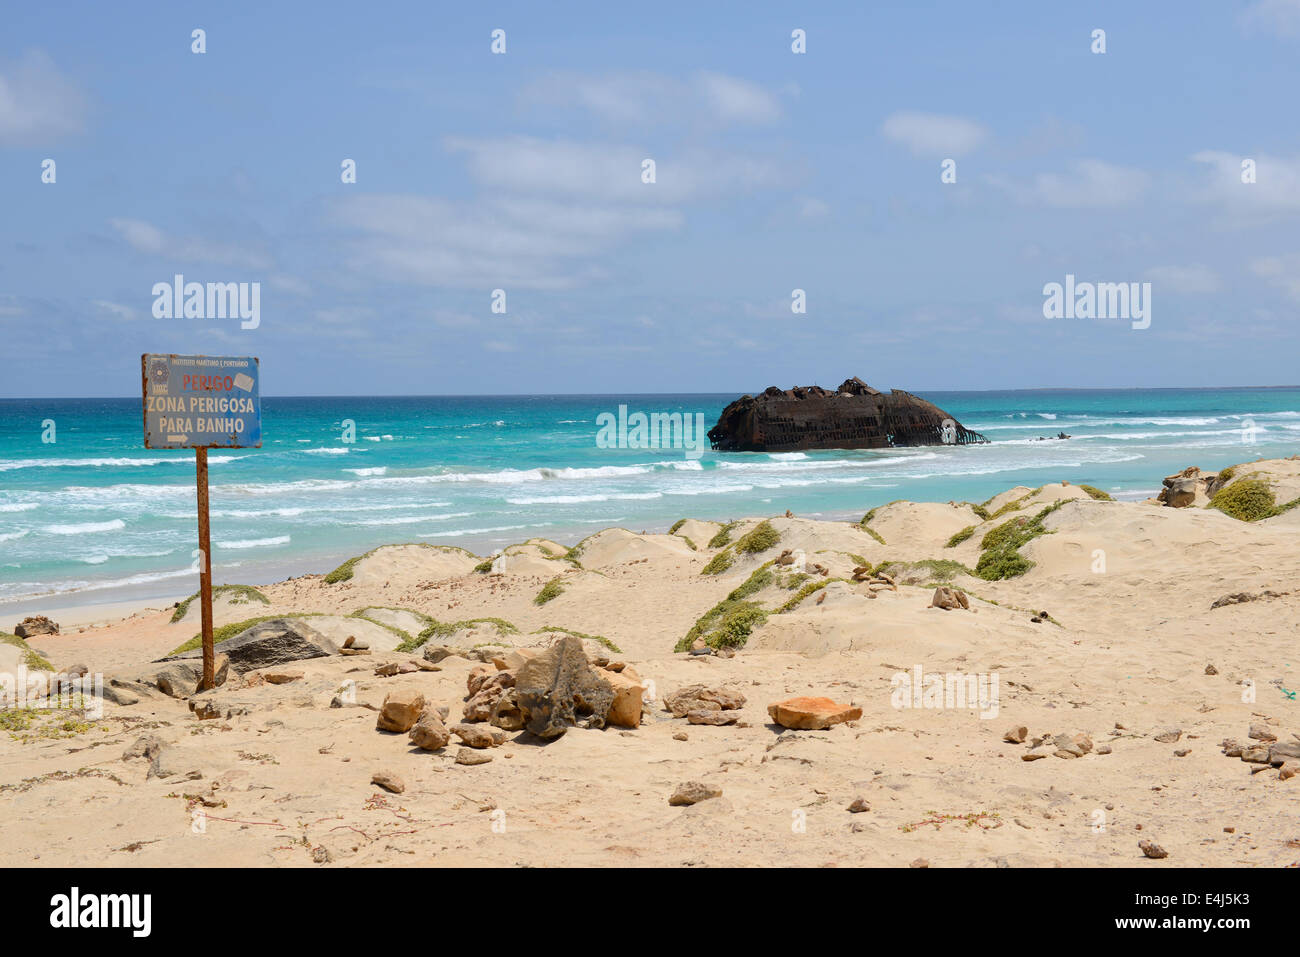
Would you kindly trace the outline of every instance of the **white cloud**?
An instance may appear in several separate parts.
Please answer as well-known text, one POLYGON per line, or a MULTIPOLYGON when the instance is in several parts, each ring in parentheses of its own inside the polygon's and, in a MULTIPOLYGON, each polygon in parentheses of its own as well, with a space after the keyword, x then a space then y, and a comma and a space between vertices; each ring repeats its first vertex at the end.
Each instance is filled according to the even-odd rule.
POLYGON ((988 130, 980 124, 965 117, 905 111, 892 114, 882 123, 881 132, 886 138, 905 145, 917 156, 954 157, 968 153, 977 148, 988 138, 988 130))
POLYGON ((1248 156, 1220 151, 1207 150, 1193 154, 1192 160, 1205 166, 1207 175, 1200 187, 1200 199, 1222 205, 1229 212, 1249 218, 1273 218, 1278 214, 1300 211, 1300 157, 1286 158, 1268 155, 1248 156), (1255 160, 1255 183, 1242 183, 1242 161, 1248 158, 1255 160))
POLYGON ((1097 160, 1079 160, 1072 163, 1067 173, 1038 173, 1026 181, 1003 176, 988 176, 988 182, 1008 192, 1016 201, 1026 204, 1077 208, 1122 206, 1136 201, 1146 190, 1150 182, 1150 175, 1140 170, 1116 165, 1097 160))
POLYGON ((1300 36, 1300 0, 1256 0, 1242 14, 1241 21, 1248 31, 1258 28, 1288 37, 1300 36))
POLYGON ((1197 295, 1218 292, 1222 286, 1219 276, 1209 267, 1198 264, 1187 266, 1158 266, 1150 268, 1144 273, 1143 278, 1150 281, 1162 293, 1166 291, 1182 295, 1197 295))
POLYGON ((778 99, 762 87, 747 80, 715 72, 699 71, 686 80, 648 71, 626 71, 599 75, 564 72, 552 72, 523 90, 521 100, 524 106, 576 107, 590 112, 610 123, 643 127, 662 125, 687 125, 697 120, 706 120, 717 125, 770 123, 780 118, 782 111, 778 99))
POLYGON ((98 299, 93 301, 93 305, 118 319, 131 320, 141 318, 142 314, 135 309, 124 305, 105 300, 98 299))
POLYGON ((360 272, 423 285, 486 289, 501 288, 563 289, 602 277, 604 270, 591 259, 638 234, 677 229, 684 220, 679 212, 669 209, 610 206, 581 206, 542 199, 507 197, 460 203, 432 197, 364 194, 334 200, 327 213, 333 224, 357 233, 350 241, 349 265, 360 272))
POLYGON ((744 80, 718 73, 702 72, 696 78, 697 85, 716 116, 725 122, 764 124, 780 119, 781 109, 777 101, 761 87, 744 80))
POLYGON ((61 73, 47 55, 38 50, 32 50, 16 61, 0 61, 0 145, 41 145, 67 134, 79 132, 83 129, 86 110, 85 98, 76 84, 61 73))
POLYGON ((247 243, 238 244, 213 242, 195 237, 181 237, 170 235, 148 222, 126 218, 113 218, 109 223, 129 245, 138 251, 178 262, 209 263, 251 269, 267 269, 273 264, 272 257, 247 243))
POLYGON ((679 156, 654 155, 656 151, 625 146, 517 136, 488 139, 451 137, 446 140, 448 150, 466 154, 471 175, 485 186, 524 193, 577 195, 598 201, 669 204, 773 185, 781 179, 781 171, 770 161, 742 155, 692 152, 679 156), (642 163, 647 158, 656 160, 656 183, 642 183, 642 163))
POLYGON ((1262 258, 1249 263, 1252 272, 1274 286, 1282 290, 1285 295, 1296 302, 1300 302, 1300 254, 1290 254, 1262 258))

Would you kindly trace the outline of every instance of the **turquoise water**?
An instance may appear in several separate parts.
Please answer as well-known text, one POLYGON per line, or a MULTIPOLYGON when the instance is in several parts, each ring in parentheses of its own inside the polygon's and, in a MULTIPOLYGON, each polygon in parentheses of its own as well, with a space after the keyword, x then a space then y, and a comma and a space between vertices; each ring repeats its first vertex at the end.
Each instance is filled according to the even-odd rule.
MULTIPOLYGON (((480 553, 542 535, 567 543, 608 525, 661 531, 683 516, 717 519, 792 511, 804 517, 857 518, 870 507, 897 499, 981 501, 1011 486, 1064 480, 1095 485, 1121 497, 1143 498, 1158 490, 1161 477, 1191 464, 1207 468, 1300 452, 1300 389, 1037 391, 924 394, 968 426, 991 437, 989 445, 898 450, 764 454, 597 447, 597 417, 626 405, 630 412, 702 413, 709 428, 732 395, 471 397, 265 398, 263 449, 210 452, 214 580, 259 583, 331 566, 382 543, 418 541, 459 545, 480 553), (342 441, 347 419, 356 422, 355 443, 342 441), (1061 430, 1073 439, 1036 441, 1061 430)), ((196 541, 193 452, 144 451, 139 399, 0 400, 0 607, 15 611, 46 604, 151 597, 193 591, 198 582, 191 564, 196 541), (53 420, 56 442, 41 442, 45 421, 53 420)))

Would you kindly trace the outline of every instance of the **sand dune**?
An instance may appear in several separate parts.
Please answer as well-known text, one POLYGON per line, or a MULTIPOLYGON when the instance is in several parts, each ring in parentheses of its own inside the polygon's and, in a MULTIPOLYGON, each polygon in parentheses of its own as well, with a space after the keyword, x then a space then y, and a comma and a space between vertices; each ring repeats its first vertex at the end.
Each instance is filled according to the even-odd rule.
MULTIPOLYGON (((248 672, 216 693, 223 716, 200 722, 184 701, 153 692, 66 733, 43 719, 0 740, 0 861, 9 864, 190 865, 196 856, 213 866, 450 864, 900 865, 922 856, 934 866, 1279 866, 1300 862, 1292 809, 1300 782, 1224 754, 1219 742, 1262 728, 1284 742, 1299 733, 1295 636, 1300 620, 1300 508, 1250 523, 1213 510, 1097 500, 1075 485, 1012 488, 977 508, 967 503, 895 503, 876 509, 868 526, 776 516, 724 525, 687 520, 671 535, 608 529, 568 549, 538 539, 507 548, 504 574, 476 570, 483 558, 454 550, 405 545, 379 549, 351 564, 352 576, 308 576, 258 587, 268 603, 219 601, 218 622, 298 614, 338 644, 349 635, 369 643, 370 654, 294 661, 295 680, 273 685, 248 672), (415 690, 459 720, 472 673, 515 648, 543 648, 564 635, 579 634, 589 657, 626 663, 653 697, 638 728, 573 729, 548 743, 514 731, 486 764, 456 764, 455 745, 430 753, 375 728, 375 711, 394 690, 415 690), (744 694, 738 725, 694 725, 662 709, 664 695, 696 682, 744 694), (824 731, 788 731, 770 723, 767 704, 809 694, 861 707, 862 718, 824 731), (900 691, 918 672, 951 680, 982 677, 994 698, 935 707, 900 691), (1024 573, 993 581, 973 574, 990 531, 1042 528, 1017 547, 1024 573), (163 777, 121 754, 144 733, 164 746, 163 777), (721 789, 723 795, 683 808, 667 803, 677 784, 694 779, 721 789), (376 667, 413 661, 434 645, 454 650, 422 671, 380 678, 376 667), (962 590, 970 608, 933 607, 938 585, 962 590), (381 768, 404 778, 406 791, 389 795, 370 783, 381 768), (695 628, 715 654, 674 652, 695 628), (1145 860, 1136 842, 1150 838, 1170 851, 1166 861, 1145 860), (851 580, 864 562, 886 579, 851 580), (1025 743, 1002 740, 1017 725, 1029 729, 1025 743), (740 546, 749 532, 763 541, 751 552, 740 546), (871 810, 847 810, 860 797, 871 810)), ((195 605, 174 625, 170 609, 29 642, 59 668, 81 663, 109 678, 140 675, 197 631, 195 605)), ((1288 460, 1239 466, 1270 484, 1279 505, 1300 496, 1300 463, 1288 460)))

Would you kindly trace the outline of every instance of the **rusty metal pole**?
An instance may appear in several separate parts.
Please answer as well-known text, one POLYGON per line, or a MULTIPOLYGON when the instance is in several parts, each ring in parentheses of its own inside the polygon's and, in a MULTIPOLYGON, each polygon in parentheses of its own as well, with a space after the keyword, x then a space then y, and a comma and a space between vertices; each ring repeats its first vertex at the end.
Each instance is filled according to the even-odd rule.
POLYGON ((215 687, 215 660, 213 638, 212 594, 210 560, 210 540, 207 447, 198 447, 196 451, 196 471, 200 583, 203 677, 200 690, 209 690, 215 687))

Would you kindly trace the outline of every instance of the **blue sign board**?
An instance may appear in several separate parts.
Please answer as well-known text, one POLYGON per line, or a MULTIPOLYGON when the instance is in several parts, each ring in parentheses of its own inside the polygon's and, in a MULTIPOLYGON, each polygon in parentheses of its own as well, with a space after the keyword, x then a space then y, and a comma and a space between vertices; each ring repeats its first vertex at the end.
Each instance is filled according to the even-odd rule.
POLYGON ((145 447, 149 449, 182 449, 206 447, 239 448, 261 446, 261 416, 259 386, 259 360, 255 357, 192 356, 168 354, 144 354, 142 359, 143 405, 145 447))

